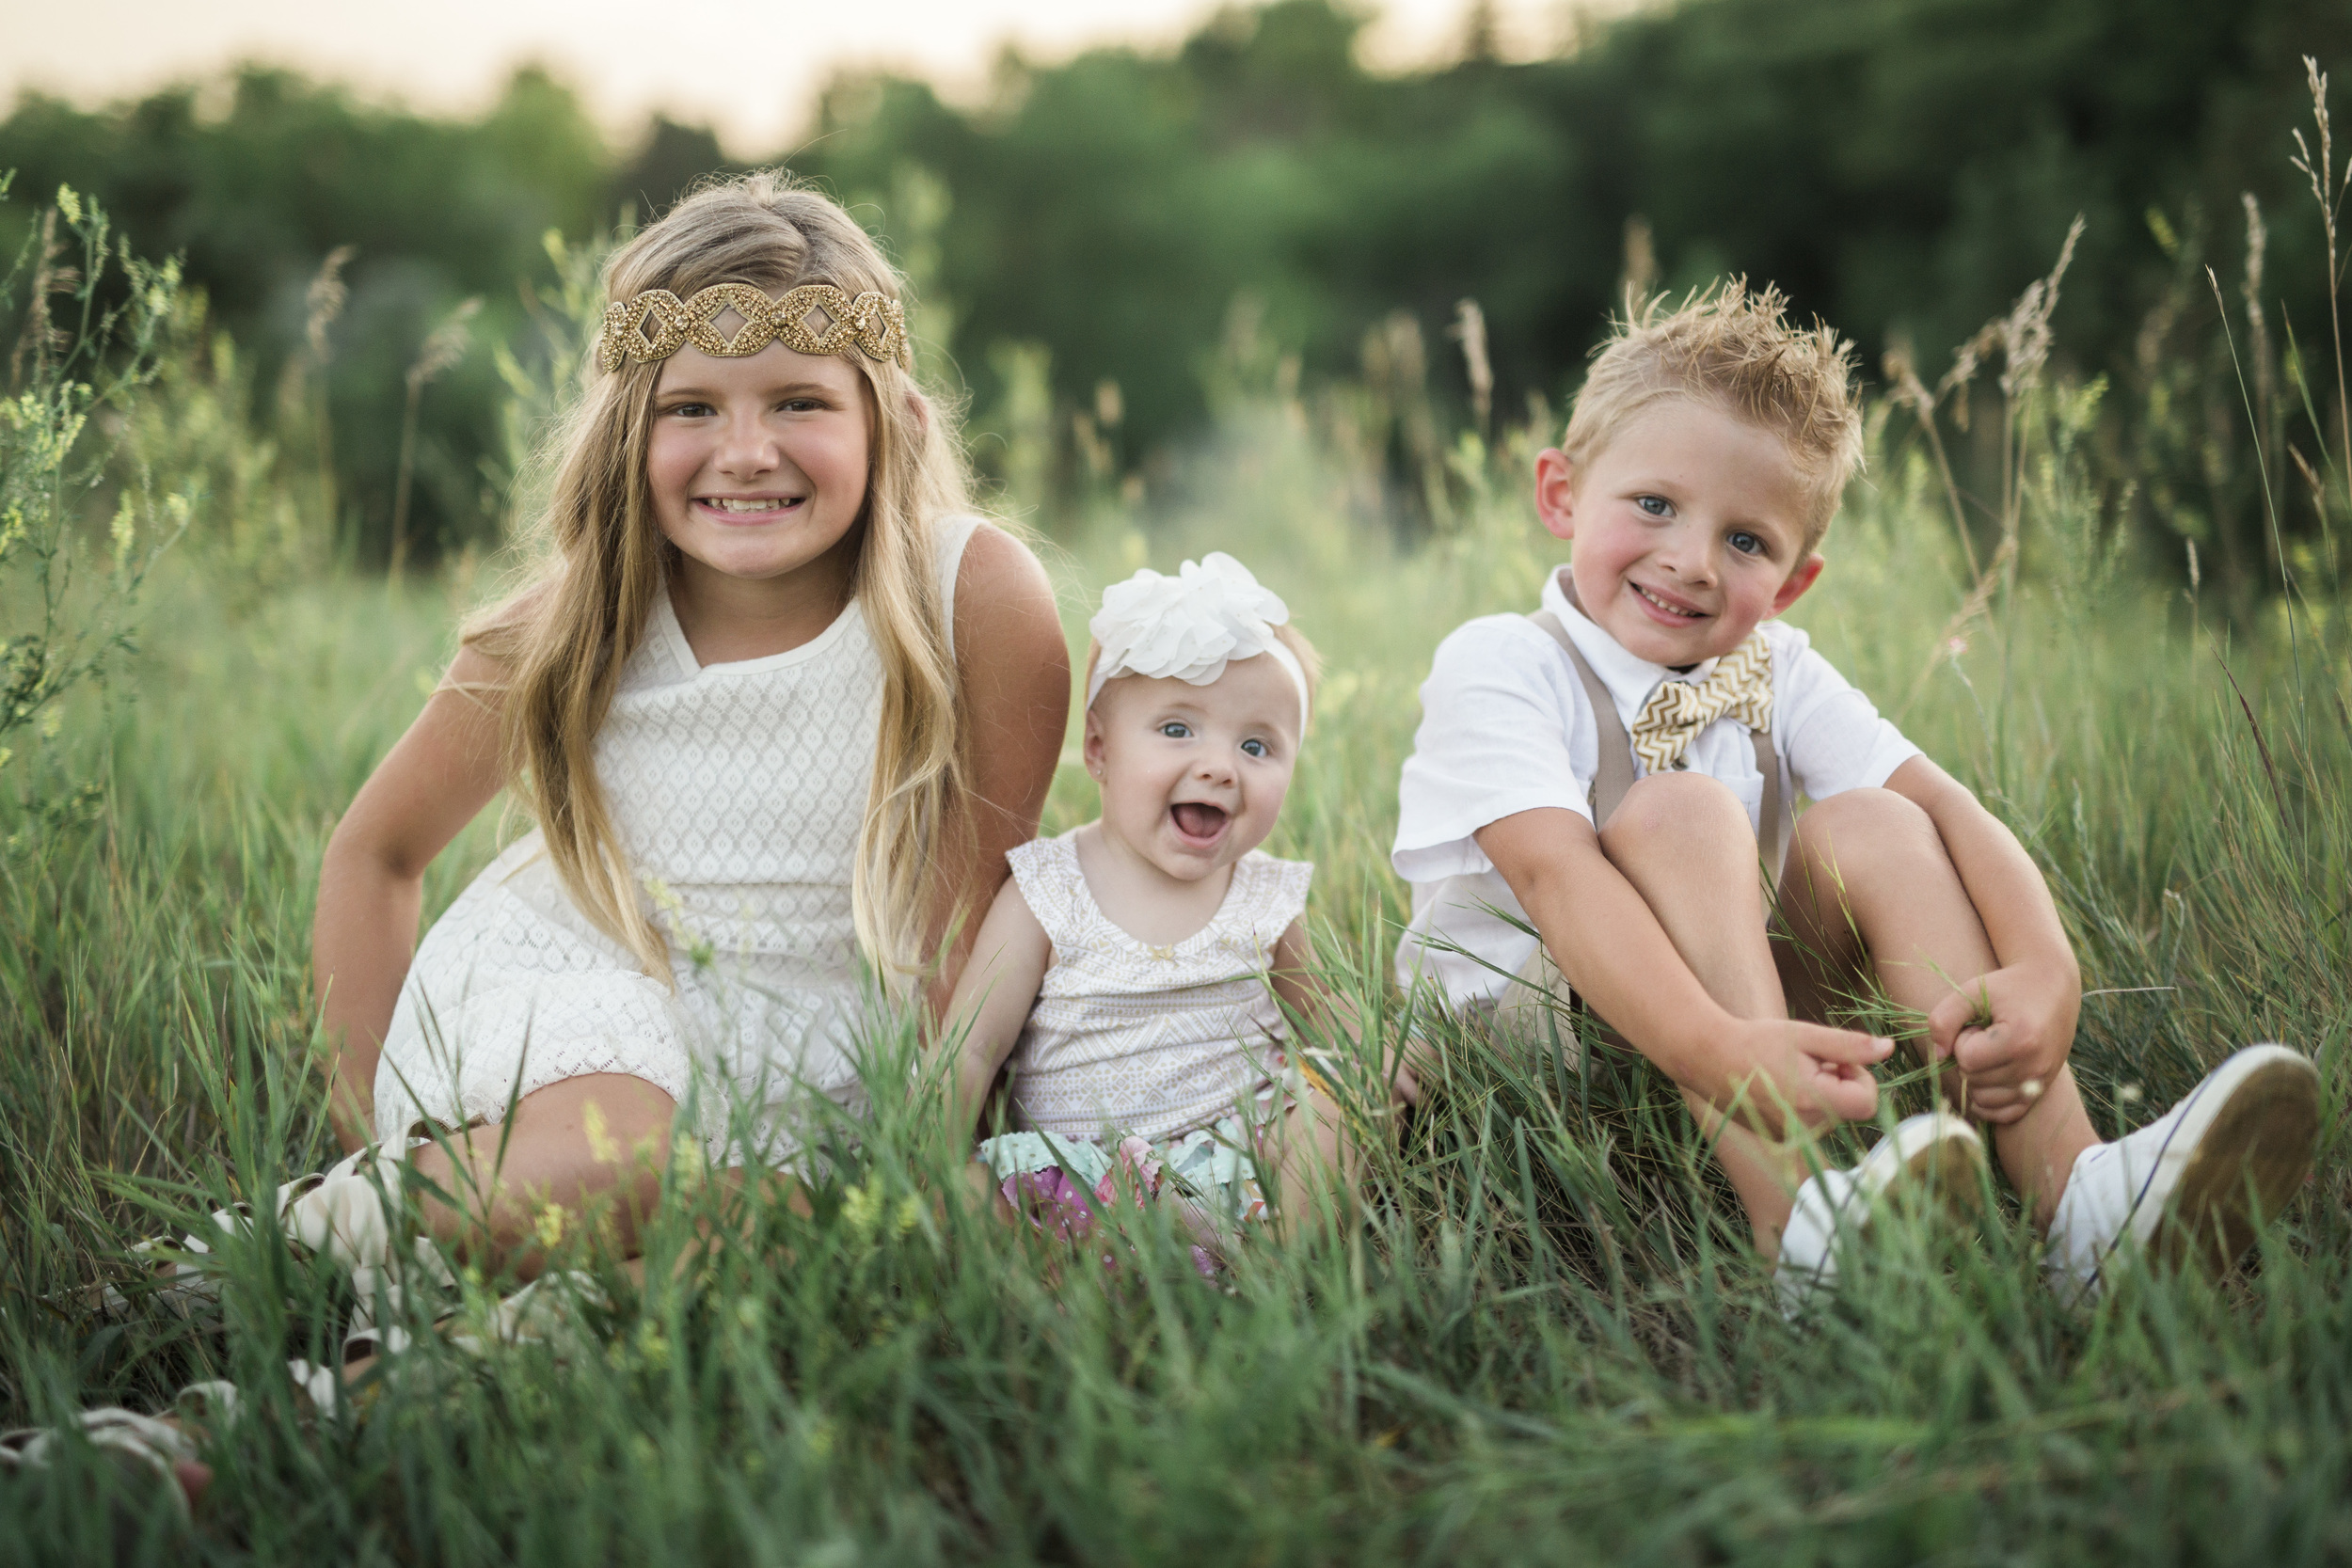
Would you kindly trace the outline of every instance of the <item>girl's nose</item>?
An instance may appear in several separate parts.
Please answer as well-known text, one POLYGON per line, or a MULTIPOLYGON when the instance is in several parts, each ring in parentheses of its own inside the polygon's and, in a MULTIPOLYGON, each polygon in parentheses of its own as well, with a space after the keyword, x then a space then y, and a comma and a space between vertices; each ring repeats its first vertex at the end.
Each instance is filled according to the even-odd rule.
POLYGON ((738 479, 759 476, 774 470, 780 464, 780 452, 773 436, 757 420, 730 424, 722 440, 716 459, 717 467, 729 477, 738 479))

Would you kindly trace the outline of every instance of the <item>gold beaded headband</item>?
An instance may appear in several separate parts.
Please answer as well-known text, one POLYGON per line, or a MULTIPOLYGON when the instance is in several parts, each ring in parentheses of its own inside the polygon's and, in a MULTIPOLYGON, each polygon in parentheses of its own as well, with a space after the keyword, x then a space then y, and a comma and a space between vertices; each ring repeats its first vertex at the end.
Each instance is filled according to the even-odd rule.
POLYGON ((689 343, 715 356, 749 357, 777 340, 800 354, 845 355, 852 343, 876 363, 895 360, 911 372, 914 364, 900 303, 872 291, 854 296, 830 283, 803 284, 772 301, 757 288, 744 283, 721 283, 703 289, 682 303, 668 290, 651 290, 608 307, 597 346, 597 363, 607 373, 617 370, 626 358, 643 363, 661 360, 689 343), (731 339, 722 337, 715 325, 718 316, 732 309, 744 322, 731 339), (811 317, 822 318, 822 327, 812 326, 811 317))

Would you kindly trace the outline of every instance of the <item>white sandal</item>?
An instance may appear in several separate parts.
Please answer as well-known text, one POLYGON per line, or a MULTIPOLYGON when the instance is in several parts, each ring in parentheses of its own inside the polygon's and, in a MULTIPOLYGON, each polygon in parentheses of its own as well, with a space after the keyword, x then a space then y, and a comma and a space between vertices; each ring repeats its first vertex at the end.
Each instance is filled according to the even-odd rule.
MULTIPOLYGON (((178 1469, 180 1464, 199 1462, 197 1443, 172 1421, 112 1406, 80 1412, 75 1424, 85 1439, 130 1475, 160 1478, 183 1520, 190 1518, 190 1504, 178 1469)), ((0 1434, 0 1473, 12 1474, 47 1467, 54 1462, 56 1447, 64 1439, 63 1428, 25 1428, 0 1434)))
MULTIPOLYGON (((397 1308, 402 1280, 411 1267, 435 1285, 450 1284, 450 1271, 428 1237, 415 1237, 409 1259, 395 1261, 388 1197, 398 1191, 398 1165, 380 1146, 369 1146, 322 1172, 303 1176, 279 1186, 272 1208, 292 1249, 303 1259, 324 1254, 349 1268, 359 1303, 354 1324, 372 1325, 379 1290, 397 1308)), ((219 1280, 210 1243, 190 1234, 174 1246, 164 1237, 135 1244, 132 1252, 155 1259, 152 1288, 126 1292, 110 1284, 103 1290, 101 1305, 107 1316, 127 1316, 135 1299, 153 1299, 183 1317, 219 1298, 219 1280)), ((213 1212, 212 1225, 225 1236, 243 1235, 254 1221, 253 1206, 242 1203, 213 1212)), ((410 1140, 408 1149, 427 1140, 410 1140)))

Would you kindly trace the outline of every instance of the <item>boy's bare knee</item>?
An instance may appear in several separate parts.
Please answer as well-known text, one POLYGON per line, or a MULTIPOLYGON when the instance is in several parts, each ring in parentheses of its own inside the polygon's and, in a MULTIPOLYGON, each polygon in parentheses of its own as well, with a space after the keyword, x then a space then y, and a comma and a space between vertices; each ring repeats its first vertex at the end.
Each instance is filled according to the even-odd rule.
POLYGON ((1851 874, 1888 865, 1915 867, 1932 860, 1949 860, 1933 822, 1923 808, 1897 792, 1883 788, 1855 788, 1813 804, 1799 819, 1796 829, 1797 846, 1808 859, 1851 874))
POLYGON ((1681 853, 1706 846, 1719 838, 1735 845, 1744 839, 1743 854, 1753 857, 1754 837, 1744 805, 1725 784, 1696 772, 1671 772, 1648 776, 1636 782, 1600 832, 1602 849, 1613 861, 1665 847, 1681 853))

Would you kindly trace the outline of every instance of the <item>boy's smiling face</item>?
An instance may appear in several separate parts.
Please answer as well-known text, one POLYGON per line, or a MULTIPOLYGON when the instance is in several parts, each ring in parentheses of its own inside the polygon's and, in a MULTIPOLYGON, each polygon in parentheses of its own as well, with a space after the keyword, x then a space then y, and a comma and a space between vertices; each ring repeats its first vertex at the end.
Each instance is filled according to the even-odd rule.
POLYGON ((1823 562, 1804 548, 1810 493, 1801 471, 1776 435, 1709 404, 1676 396, 1651 404, 1634 415, 1586 463, 1575 466, 1556 448, 1537 459, 1537 512, 1551 534, 1574 544, 1570 572, 1583 613, 1637 657, 1668 667, 1689 666, 1737 649, 1760 621, 1787 610, 1816 580, 1823 562))

